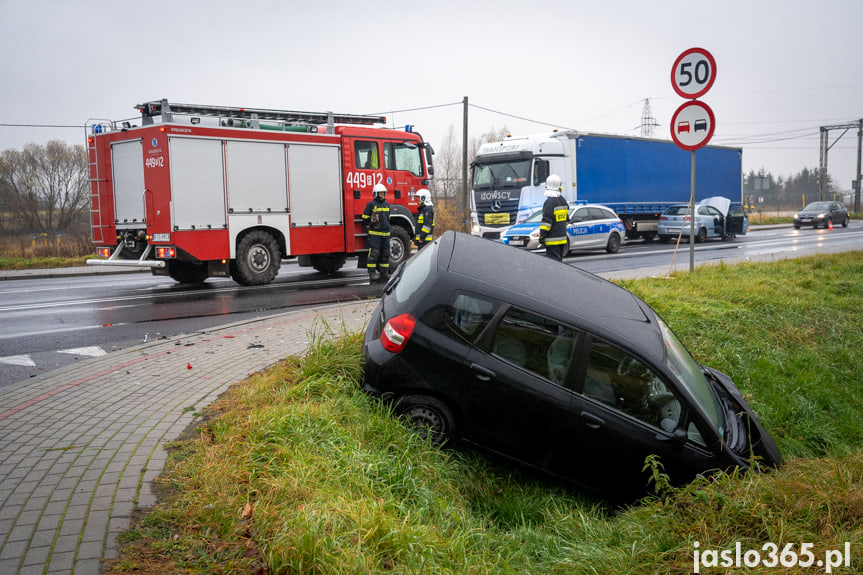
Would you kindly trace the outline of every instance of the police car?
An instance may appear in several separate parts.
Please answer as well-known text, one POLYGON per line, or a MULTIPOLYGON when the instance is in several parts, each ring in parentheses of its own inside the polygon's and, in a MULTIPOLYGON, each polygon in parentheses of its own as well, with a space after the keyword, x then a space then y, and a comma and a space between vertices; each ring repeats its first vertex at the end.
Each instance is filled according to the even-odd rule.
MULTIPOLYGON (((625 239, 625 227, 617 214, 606 206, 594 204, 571 206, 569 213, 569 220, 566 230, 568 241, 567 254, 572 251, 596 249, 604 249, 609 253, 616 253, 625 239)), ((542 216, 540 209, 523 222, 512 226, 500 234, 500 239, 504 244, 530 250, 540 249, 539 234, 542 216)))

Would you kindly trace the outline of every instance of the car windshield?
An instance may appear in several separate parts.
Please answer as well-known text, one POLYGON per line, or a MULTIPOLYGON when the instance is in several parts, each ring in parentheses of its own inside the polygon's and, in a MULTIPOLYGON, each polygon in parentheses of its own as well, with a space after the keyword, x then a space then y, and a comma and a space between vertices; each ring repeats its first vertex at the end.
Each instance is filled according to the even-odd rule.
POLYGON ((529 160, 496 163, 480 164, 476 164, 473 173, 473 188, 497 187, 520 187, 528 184, 531 171, 531 161, 529 160))
POLYGON ((531 223, 540 222, 542 218, 542 212, 543 211, 539 210, 530 215, 525 221, 525 223, 531 223))
POLYGON ((805 207, 803 211, 824 211, 829 210, 830 204, 827 202, 815 202, 809 204, 805 207))
POLYGON ((721 437, 724 431, 724 419, 718 398, 706 378, 700 366, 692 357, 669 327, 661 319, 657 317, 667 352, 666 363, 670 370, 676 375, 678 380, 686 389, 702 411, 707 417, 710 424, 721 437))

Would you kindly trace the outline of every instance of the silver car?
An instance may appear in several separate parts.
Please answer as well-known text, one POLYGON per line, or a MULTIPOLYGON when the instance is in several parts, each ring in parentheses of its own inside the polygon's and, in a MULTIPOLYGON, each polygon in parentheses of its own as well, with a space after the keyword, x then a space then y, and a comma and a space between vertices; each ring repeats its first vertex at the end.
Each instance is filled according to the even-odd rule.
MULTIPOLYGON (((695 242, 702 242, 710 238, 718 237, 724 240, 733 238, 737 235, 745 235, 748 230, 748 220, 741 205, 731 205, 730 199, 719 197, 705 199, 695 205, 696 214, 695 227, 695 242)), ((691 221, 688 204, 679 204, 667 208, 660 217, 658 224, 657 233, 660 241, 664 243, 681 235, 688 239, 690 233, 691 221)))

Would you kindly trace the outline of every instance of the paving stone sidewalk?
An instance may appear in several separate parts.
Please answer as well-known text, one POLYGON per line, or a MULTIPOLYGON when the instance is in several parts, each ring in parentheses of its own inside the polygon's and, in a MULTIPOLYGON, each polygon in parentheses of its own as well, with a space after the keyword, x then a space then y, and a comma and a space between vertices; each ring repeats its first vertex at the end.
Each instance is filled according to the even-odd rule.
POLYGON ((98 575, 102 560, 117 557, 116 536, 129 527, 134 507, 150 507, 156 502, 150 485, 166 463, 165 443, 177 439, 194 420, 194 414, 212 402, 230 386, 290 355, 303 355, 312 335, 364 328, 377 301, 366 301, 291 312, 263 319, 235 323, 181 337, 157 341, 83 361, 30 380, 13 384, 0 390, 0 575, 60 574, 98 575))

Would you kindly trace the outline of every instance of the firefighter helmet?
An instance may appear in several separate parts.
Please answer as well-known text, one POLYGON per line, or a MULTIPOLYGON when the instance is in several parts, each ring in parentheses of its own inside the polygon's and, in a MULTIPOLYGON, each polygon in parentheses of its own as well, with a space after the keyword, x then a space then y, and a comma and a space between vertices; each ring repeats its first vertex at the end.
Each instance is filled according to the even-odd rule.
POLYGON ((382 198, 385 198, 387 191, 386 185, 379 183, 374 186, 373 191, 373 196, 376 197, 380 194, 382 198))
POLYGON ((429 190, 425 189, 421 189, 416 192, 416 197, 419 201, 421 203, 425 205, 432 206, 432 201, 431 196, 429 190))
POLYGON ((546 182, 546 189, 561 192, 561 178, 555 174, 548 175, 546 182))
POLYGON ((562 190, 561 181, 560 177, 555 174, 550 174, 546 180, 546 187, 545 196, 550 197, 559 197, 562 190))

